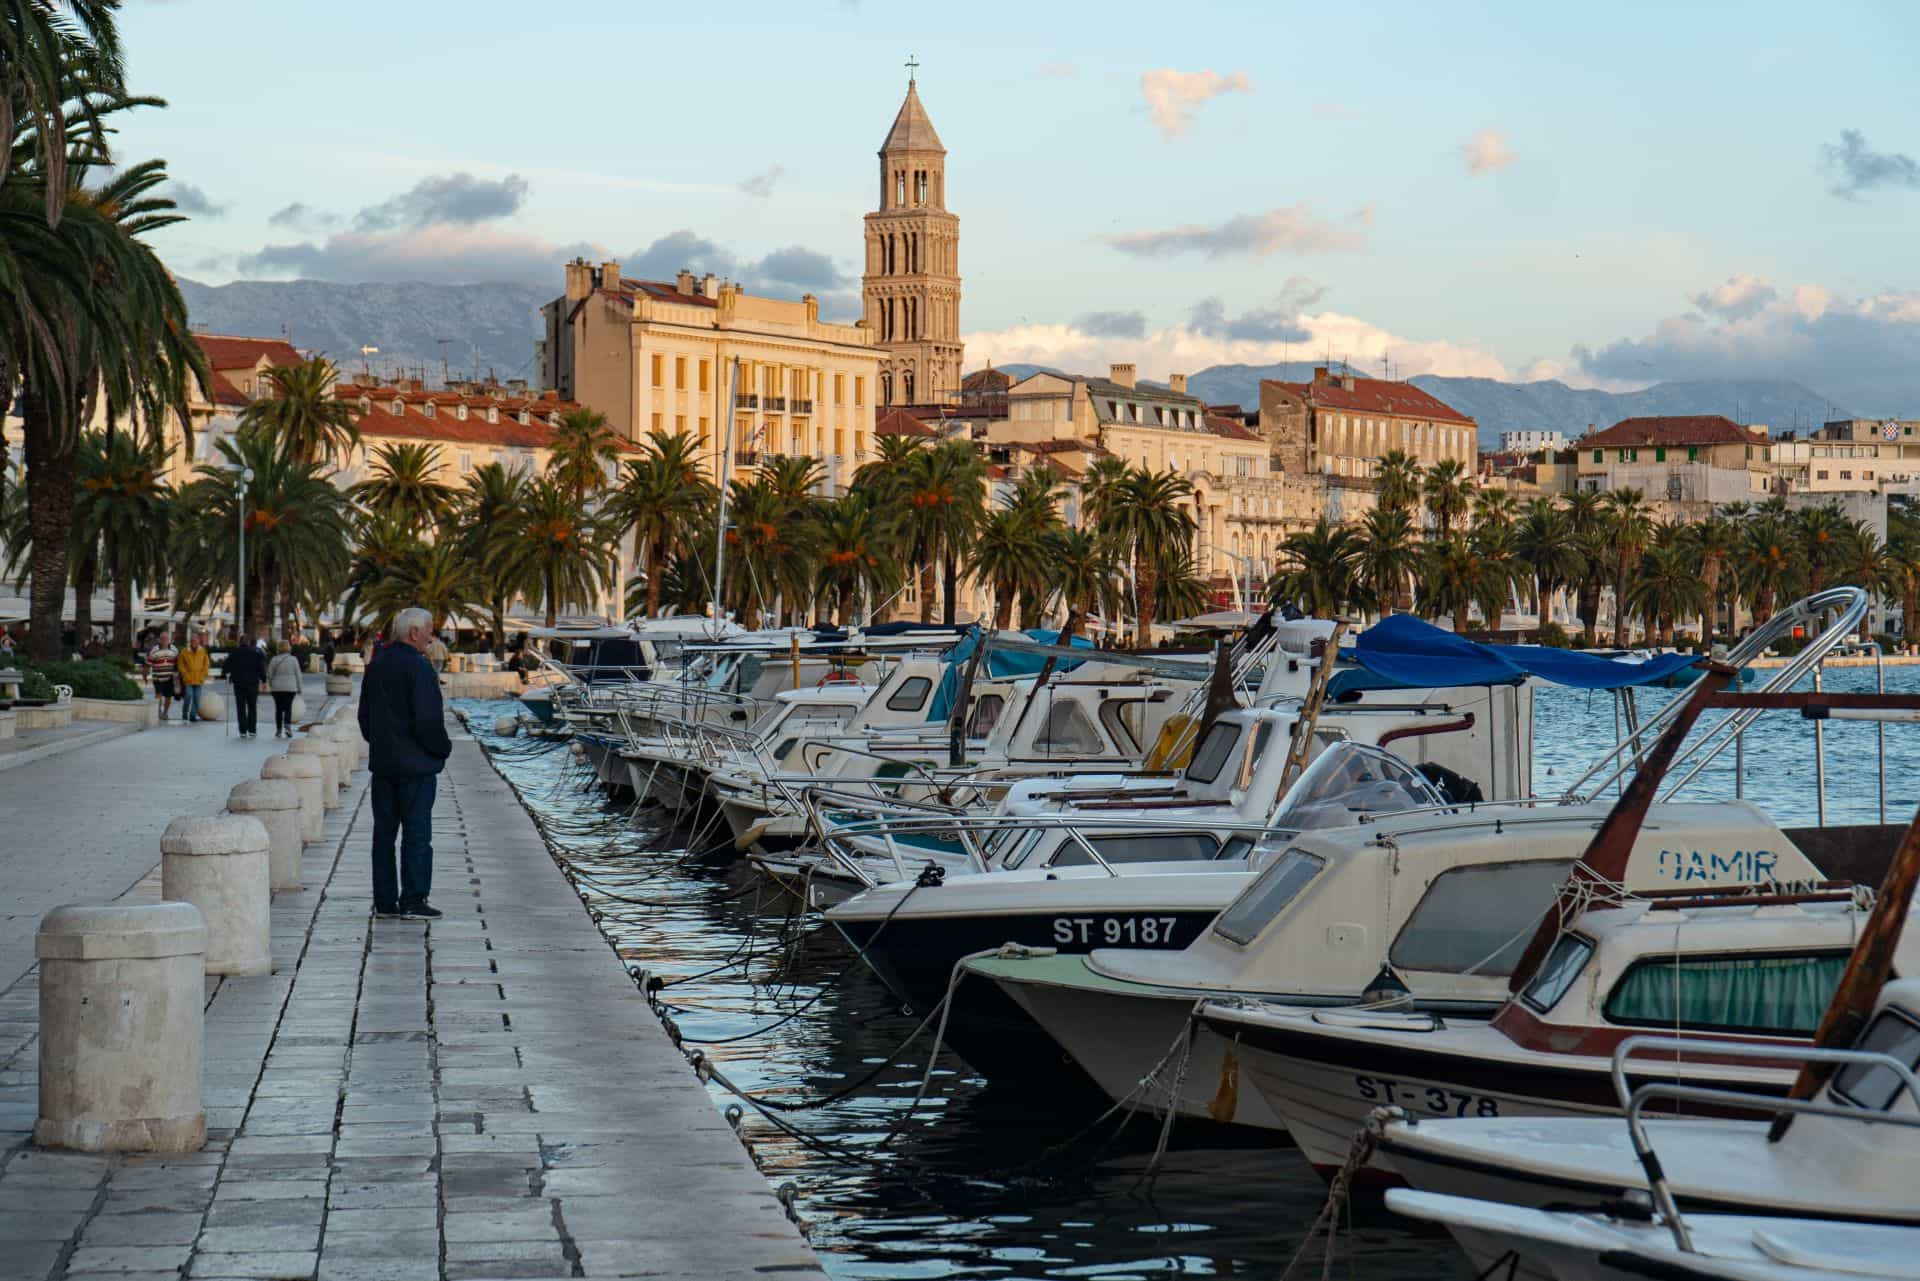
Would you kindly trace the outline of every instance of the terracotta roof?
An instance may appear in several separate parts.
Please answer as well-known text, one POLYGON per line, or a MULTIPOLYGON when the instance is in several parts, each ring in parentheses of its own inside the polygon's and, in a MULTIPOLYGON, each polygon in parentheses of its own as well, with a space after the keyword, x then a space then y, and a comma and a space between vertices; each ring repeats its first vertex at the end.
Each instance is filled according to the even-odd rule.
POLYGON ((1053 457, 1043 456, 1034 463, 1036 467, 1043 466, 1048 468, 1064 481, 1077 483, 1084 474, 1081 470, 1070 467, 1053 457))
POLYGON ((903 410, 893 409, 881 416, 876 425, 875 436, 906 436, 931 439, 937 434, 928 428, 917 418, 903 410))
POLYGON ((1058 452, 1082 452, 1090 454, 1105 453, 1092 441, 1065 438, 1034 442, 1009 442, 1008 448, 1026 449, 1043 455, 1048 455, 1058 452))
POLYGON ((1315 407, 1473 425, 1475 420, 1458 412, 1437 398, 1409 383, 1366 378, 1354 376, 1352 391, 1337 377, 1325 382, 1306 383, 1264 380, 1290 393, 1302 397, 1315 407))
POLYGON ((431 419, 411 411, 396 416, 385 406, 391 402, 376 401, 373 408, 355 415, 356 424, 364 438, 401 438, 454 445, 477 444, 499 447, 547 448, 550 444, 553 430, 542 423, 523 425, 504 415, 498 423, 487 423, 484 417, 461 420, 437 416, 431 419))
POLYGON ((1210 413, 1205 420, 1208 429, 1214 434, 1224 438, 1245 441, 1258 441, 1263 438, 1256 432, 1249 430, 1240 420, 1210 413))
POLYGON ((880 154, 905 151, 936 152, 944 154, 945 150, 918 96, 915 82, 910 79, 906 96, 880 150, 880 154))
POLYGON ((250 399, 223 374, 217 371, 212 372, 211 399, 216 405, 231 405, 244 406, 248 404, 250 399))
POLYGON ((1721 415, 1688 415, 1629 418, 1601 431, 1582 438, 1577 444, 1580 448, 1721 444, 1731 443, 1740 444, 1765 443, 1764 429, 1742 427, 1721 415))
POLYGON ((196 334, 196 338, 206 355, 211 368, 216 370, 253 368, 264 355, 277 368, 303 363, 302 355, 285 340, 196 334))

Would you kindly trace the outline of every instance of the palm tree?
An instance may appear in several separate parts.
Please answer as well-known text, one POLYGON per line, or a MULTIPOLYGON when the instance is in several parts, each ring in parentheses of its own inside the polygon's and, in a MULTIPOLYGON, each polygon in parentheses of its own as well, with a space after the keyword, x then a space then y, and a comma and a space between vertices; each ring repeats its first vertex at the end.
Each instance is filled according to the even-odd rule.
POLYGON ((762 462, 760 469, 772 491, 784 500, 797 505, 803 504, 813 497, 824 478, 824 466, 820 460, 800 456, 774 455, 762 462))
POLYGON ((619 437, 610 427, 605 413, 582 408, 567 412, 553 430, 549 448, 548 473, 576 503, 583 502, 607 486, 609 467, 619 455, 619 437))
MULTIPOLYGON (((1849 520, 1844 523, 1843 532, 1833 558, 1833 570, 1839 583, 1862 587, 1874 595, 1883 596, 1897 585, 1892 559, 1878 535, 1865 522, 1849 520)), ((1871 639, 1870 610, 1861 617, 1859 636, 1862 641, 1871 639)))
POLYGON ((1801 554, 1807 576, 1807 591, 1816 595, 1824 589, 1828 575, 1836 568, 1843 556, 1847 528, 1845 520, 1836 504, 1830 504, 1804 509, 1796 514, 1797 531, 1802 545, 1801 554))
POLYGON ((1444 541, 1450 537, 1453 523, 1465 515, 1470 507, 1474 490, 1472 479, 1462 462, 1456 459, 1443 459, 1428 469, 1423 479, 1423 491, 1428 508, 1436 519, 1439 539, 1444 541))
POLYGON ((1468 544, 1479 563, 1481 574, 1481 594, 1476 601, 1490 630, 1498 631, 1502 625, 1504 611, 1513 597, 1515 584, 1523 577, 1530 577, 1527 566, 1515 553, 1517 542, 1513 526, 1495 521, 1477 527, 1467 537, 1468 544))
POLYGON ((1613 645, 1623 648, 1627 643, 1629 616, 1627 600, 1630 577, 1653 535, 1653 522, 1641 490, 1630 487, 1619 487, 1602 496, 1601 504, 1607 537, 1613 550, 1613 575, 1611 585, 1614 591, 1615 611, 1613 645))
POLYGON ((1733 565, 1739 546, 1739 530, 1737 525, 1723 514, 1714 514, 1689 526, 1688 537, 1707 596, 1707 620, 1703 640, 1710 642, 1719 626, 1722 580, 1733 572, 1733 565))
POLYGON ((1580 556, 1583 566, 1574 583, 1576 613, 1582 624, 1584 645, 1590 649, 1597 644, 1597 629, 1600 597, 1613 560, 1613 549, 1605 528, 1605 513, 1601 505, 1601 494, 1590 491, 1576 491, 1565 496, 1566 513, 1575 551, 1580 556))
POLYGON ((1100 518, 1100 531, 1125 554, 1130 551, 1134 567, 1138 646, 1152 645, 1151 629, 1156 615, 1156 594, 1160 569, 1179 551, 1190 551, 1196 523, 1190 507, 1195 491, 1191 482, 1171 469, 1161 472, 1139 469, 1131 471, 1121 483, 1100 518))
POLYGON ((440 445, 424 443, 392 443, 376 448, 369 478, 353 487, 354 496, 369 513, 393 516, 419 537, 442 524, 453 510, 457 491, 437 478, 441 465, 440 445))
POLYGON ((1903 612, 1902 639, 1909 646, 1915 643, 1916 633, 1920 633, 1920 539, 1907 536, 1897 538, 1887 552, 1889 583, 1892 588, 1900 592, 1903 612))
POLYGON ((695 524, 705 520, 716 495, 698 459, 697 448, 684 434, 651 433, 642 457, 625 464, 620 485, 609 506, 613 517, 632 532, 646 578, 645 611, 650 618, 659 616, 663 576, 671 550, 683 540, 695 524))
POLYGON ((853 483, 855 488, 869 490, 877 489, 890 490, 897 487, 907 465, 913 455, 925 448, 925 438, 912 436, 879 436, 876 441, 877 449, 874 457, 864 463, 856 470, 853 483))
POLYGON ((393 618, 403 609, 416 606, 430 611, 436 633, 453 614, 470 615, 486 604, 487 583, 484 575, 454 540, 446 540, 429 545, 417 545, 364 595, 364 604, 376 613, 382 634, 389 632, 393 618))
POLYGON ((950 625, 954 622, 959 564, 973 529, 985 512, 984 470, 969 441, 953 440, 909 454, 902 471, 898 499, 901 505, 901 538, 921 572, 921 622, 931 622, 936 575, 945 568, 945 598, 942 621, 950 625))
POLYGON ((882 518, 865 491, 857 490, 821 506, 819 517, 819 583, 821 592, 835 601, 838 622, 843 628, 855 622, 855 599, 863 593, 870 602, 890 594, 897 587, 897 570, 882 518))
POLYGON ((1410 512, 1419 505, 1422 489, 1422 471, 1416 459, 1403 450, 1393 449, 1379 458, 1376 476, 1378 506, 1384 510, 1410 512))
POLYGON ((1740 580, 1757 626, 1770 618, 1778 601, 1792 595, 1804 576, 1800 541, 1785 521, 1771 515, 1756 514, 1745 521, 1739 559, 1740 580))
POLYGON ((1164 558, 1155 567, 1155 608, 1176 617, 1198 614, 1206 609, 1210 595, 1210 584, 1201 575, 1191 551, 1184 545, 1170 544, 1163 554, 1164 558))
POLYGON ((379 590, 380 584, 397 572, 402 562, 418 550, 421 542, 410 526, 400 518, 389 514, 363 513, 359 515, 351 562, 346 573, 342 611, 343 618, 357 618, 362 615, 361 601, 379 590))
POLYGON ((268 634, 274 602, 282 597, 315 606, 330 598, 345 579, 350 565, 351 510, 347 500, 315 463, 301 462, 280 449, 278 442, 261 433, 240 433, 214 442, 226 466, 209 463, 196 468, 197 478, 182 489, 168 553, 178 598, 193 613, 215 592, 236 586, 237 524, 244 518, 248 614, 244 625, 254 636, 268 634), (240 495, 234 476, 243 467, 254 475, 240 495))
POLYGON ((241 430, 264 430, 273 434, 292 455, 303 462, 316 462, 334 456, 343 457, 361 438, 349 405, 334 394, 337 367, 323 357, 316 357, 295 365, 268 369, 264 374, 272 393, 254 399, 241 411, 241 430))
POLYGON ((1049 578, 1059 591, 1066 615, 1059 634, 1059 643, 1065 645, 1078 634, 1096 605, 1101 608, 1105 617, 1111 619, 1119 604, 1118 578, 1120 571, 1111 543, 1091 530, 1066 527, 1054 531, 1047 561, 1049 578))
POLYGON ((1392 508, 1380 507, 1366 514, 1358 541, 1353 571, 1382 618, 1394 612, 1420 561, 1420 545, 1411 511, 1405 507, 1392 508))
POLYGON ((1116 455, 1108 455, 1096 459, 1083 475, 1079 486, 1082 497, 1083 522, 1098 526, 1120 498, 1124 485, 1132 471, 1131 465, 1116 455))
POLYGON ((1472 509, 1472 522, 1476 530, 1491 527, 1511 529, 1517 517, 1518 505, 1513 495, 1504 488, 1483 488, 1475 492, 1472 509))
POLYGON ((30 187, 43 202, 43 219, 50 228, 58 226, 65 208, 60 196, 67 186, 67 169, 75 148, 104 152, 102 117, 109 113, 111 101, 126 98, 116 13, 121 0, 8 0, 0 6, 0 139, 8 139, 17 152, 10 163, 0 164, 0 189, 12 183, 30 187), (69 134, 78 125, 80 136, 69 134))
POLYGON ((762 475, 748 480, 734 480, 729 487, 729 525, 726 534, 732 571, 727 588, 727 600, 736 607, 745 626, 757 626, 762 612, 780 602, 803 602, 813 599, 812 556, 820 531, 793 500, 777 491, 762 475))
POLYGON ((570 606, 590 607, 600 591, 611 586, 606 551, 610 533, 596 515, 583 507, 577 494, 556 470, 526 485, 520 507, 507 524, 507 531, 486 568, 505 582, 529 584, 529 591, 539 591, 547 627, 557 626, 560 609, 570 606))
POLYGON ((489 611, 496 658, 506 655, 506 613, 509 602, 527 586, 502 570, 505 559, 504 550, 512 538, 514 516, 524 501, 526 483, 522 474, 495 462, 476 468, 456 507, 453 522, 458 546, 481 578, 481 596, 489 611))
POLYGON ((1663 544, 1650 547, 1640 557, 1624 598, 1624 608, 1630 609, 1642 619, 1643 630, 1657 645, 1672 644, 1675 620, 1705 611, 1710 603, 1710 594, 1696 564, 1691 549, 1684 540, 1672 539, 1663 544))
MULTIPOLYGON (((1008 510, 1039 535, 1044 547, 1052 547, 1054 536, 1064 525, 1058 506, 1062 482, 1059 474, 1050 463, 1042 463, 1025 470, 1006 499, 1008 510)), ((1045 604, 1053 589, 1043 561, 1035 565, 1032 572, 1020 579, 1018 585, 1021 625, 1031 627, 1039 625, 1045 604)))
POLYGON ((1555 590, 1578 582, 1587 565, 1576 543, 1570 516, 1551 499, 1542 497, 1531 501, 1514 526, 1512 550, 1515 559, 1531 574, 1534 606, 1540 626, 1544 628, 1550 623, 1550 606, 1555 590))
POLYGON ((1430 619, 1451 615, 1454 632, 1463 634, 1467 631, 1470 611, 1477 605, 1495 621, 1509 581, 1501 570, 1487 562, 1465 537, 1453 536, 1427 543, 1415 602, 1420 613, 1430 619))
POLYGON ((1269 583, 1272 596, 1278 602, 1292 602, 1310 615, 1320 618, 1334 618, 1357 593, 1356 564, 1361 553, 1358 536, 1349 528, 1332 526, 1323 516, 1311 529, 1288 535, 1280 547, 1280 566, 1269 583))
POLYGON ((157 442, 137 443, 126 432, 109 436, 94 434, 85 438, 79 467, 80 483, 74 513, 76 536, 98 550, 99 564, 111 580, 113 596, 113 648, 121 652, 129 651, 133 642, 133 591, 136 582, 152 584, 164 575, 166 542, 173 514, 174 493, 166 481, 167 447, 157 442))
POLYGON ((1048 535, 1012 508, 1004 507, 988 514, 980 524, 970 549, 967 567, 970 572, 986 580, 993 589, 995 604, 993 624, 998 630, 1011 627, 1014 607, 1023 590, 1042 570, 1048 535))

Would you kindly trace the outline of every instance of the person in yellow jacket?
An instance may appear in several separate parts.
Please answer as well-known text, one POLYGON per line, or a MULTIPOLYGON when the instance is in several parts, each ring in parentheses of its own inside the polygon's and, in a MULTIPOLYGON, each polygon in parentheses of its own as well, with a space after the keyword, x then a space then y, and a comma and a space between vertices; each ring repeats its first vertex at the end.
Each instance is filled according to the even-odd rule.
POLYGON ((205 633, 193 633, 189 647, 179 653, 177 669, 184 692, 182 715, 185 722, 194 723, 202 719, 199 714, 200 699, 210 671, 210 654, 205 645, 205 633))

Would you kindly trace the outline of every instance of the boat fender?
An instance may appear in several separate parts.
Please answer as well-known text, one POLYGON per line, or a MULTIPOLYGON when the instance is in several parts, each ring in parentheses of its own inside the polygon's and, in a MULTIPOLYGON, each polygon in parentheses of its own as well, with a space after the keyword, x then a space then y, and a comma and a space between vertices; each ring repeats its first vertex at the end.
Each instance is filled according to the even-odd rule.
POLYGON ((585 753, 584 745, 576 741, 569 743, 568 749, 570 754, 578 758, 584 757, 585 753))

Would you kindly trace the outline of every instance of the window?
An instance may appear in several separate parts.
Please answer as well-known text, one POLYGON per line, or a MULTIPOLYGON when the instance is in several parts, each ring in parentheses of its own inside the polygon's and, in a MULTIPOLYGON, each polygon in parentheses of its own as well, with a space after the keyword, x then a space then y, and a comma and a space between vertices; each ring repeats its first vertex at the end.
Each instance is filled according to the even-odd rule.
POLYGON ((1663 447, 1657 447, 1655 450, 1655 462, 1664 462, 1666 459, 1666 449, 1663 447))
POLYGON ((1099 716, 1109 735, 1122 750, 1137 753, 1140 749, 1140 729, 1143 704, 1138 700, 1108 699, 1100 705, 1099 716))
POLYGON ((1581 936, 1567 933, 1559 938, 1534 977, 1522 994, 1522 1000, 1534 1010, 1544 1013, 1558 1003, 1594 951, 1594 944, 1581 936))
MULTIPOLYGON (((1166 832, 1150 834, 1088 838, 1088 842, 1108 864, 1128 864, 1188 861, 1212 861, 1218 854, 1218 842, 1209 834, 1197 832, 1166 832)), ((1060 844, 1059 851, 1047 866, 1055 867, 1091 865, 1094 861, 1079 842, 1070 837, 1060 844)))
POLYGON ((708 417, 703 415, 698 418, 698 433, 700 442, 704 445, 708 443, 710 436, 710 421, 708 417))
POLYGON ((684 435, 686 431, 686 415, 682 414, 676 414, 674 420, 674 426, 675 434, 684 435))
POLYGON ((709 391, 710 381, 710 363, 707 359, 701 358, 698 363, 697 375, 699 391, 704 392, 709 391))
POLYGON ((1325 860, 1298 848, 1288 850, 1261 874, 1215 920, 1213 931, 1229 941, 1245 947, 1297 897, 1325 865, 1325 860))
POLYGON ((1824 480, 1829 478, 1829 470, 1825 469, 1818 469, 1816 472, 1816 478, 1819 479, 1824 480))
MULTIPOLYGON (((1878 1111, 1886 1111, 1901 1092, 1900 1079, 1884 1066, 1857 1064, 1846 1065, 1835 1075, 1832 1090, 1837 1097, 1861 1107, 1878 1111)), ((1920 1026, 1902 1011, 1889 1009, 1878 1014, 1853 1049, 1888 1054, 1920 1070, 1920 1026)))
POLYGON ((931 688, 931 680, 924 676, 915 676, 904 681, 889 698, 886 704, 887 710, 900 711, 918 711, 924 706, 931 688))
POLYGON ((674 364, 675 370, 675 386, 683 391, 687 386, 686 369, 686 358, 682 356, 676 356, 674 364))
POLYGON ((988 692, 976 698, 965 728, 966 736, 970 738, 985 738, 997 723, 1005 704, 1004 696, 988 692))
POLYGON ((1853 471, 1844 469, 1840 471, 1840 479, 1845 480, 1849 480, 1853 479, 1853 471))
POLYGON ((1571 870, 1571 860, 1547 860, 1456 867, 1436 877, 1401 929, 1389 952, 1389 960, 1400 969, 1499 976, 1510 975, 1533 933, 1541 912, 1571 870))
POLYGON ((854 380, 854 405, 858 407, 864 405, 864 385, 865 381, 863 376, 856 376, 854 380))
POLYGON ((905 171, 895 171, 895 192, 894 201, 895 205, 904 205, 906 201, 905 189, 905 171))
POLYGON ((1603 450, 1596 448, 1593 452, 1592 462, 1599 463, 1603 461, 1603 450))
POLYGON ((659 354, 653 354, 650 361, 651 369, 651 385, 655 387, 663 386, 663 357, 659 354))
POLYGON ((1603 1011, 1610 1022, 1669 1027, 1678 1023, 1703 1030, 1809 1036, 1818 1026, 1848 961, 1848 952, 1841 950, 1826 953, 1777 956, 1666 957, 1641 959, 1629 967, 1608 996, 1603 1011))
POLYGON ((1203 784, 1212 783, 1218 776, 1239 737, 1239 726, 1228 722, 1216 722, 1194 752, 1185 774, 1187 781, 1203 784))
POLYGON ((463 475, 473 472, 472 451, 463 450, 458 453, 458 462, 459 470, 463 475))
POLYGON ((1089 756, 1102 754, 1105 746, 1097 730, 1076 701, 1054 701, 1034 742, 1035 750, 1050 755, 1089 756))
POLYGON ((845 375, 836 373, 833 380, 833 399, 835 404, 843 404, 845 400, 845 375))
POLYGON ((656 433, 662 432, 663 428, 663 414, 656 412, 651 414, 650 418, 651 430, 656 433))
POLYGON ((1687 461, 1694 462, 1698 460, 1698 446, 1689 446, 1687 449, 1687 461))

